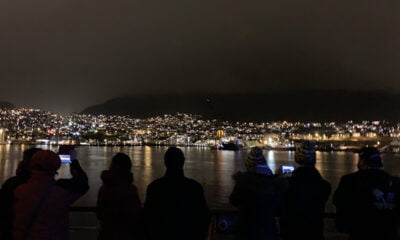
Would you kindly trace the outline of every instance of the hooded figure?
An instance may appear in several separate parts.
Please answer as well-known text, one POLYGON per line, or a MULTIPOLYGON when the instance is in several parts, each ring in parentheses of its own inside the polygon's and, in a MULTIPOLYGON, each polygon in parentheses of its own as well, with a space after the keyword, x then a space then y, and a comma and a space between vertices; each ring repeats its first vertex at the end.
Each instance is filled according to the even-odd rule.
POLYGON ((269 168, 263 155, 262 150, 258 147, 253 147, 248 155, 248 157, 245 161, 247 172, 238 172, 233 177, 235 184, 234 190, 231 194, 230 199, 231 204, 239 208, 239 216, 237 230, 235 235, 236 239, 247 240, 271 240, 278 239, 278 231, 275 217, 279 211, 282 205, 281 198, 281 192, 270 169, 269 168))
POLYGON ((328 199, 331 189, 330 184, 324 180, 317 169, 315 168, 316 158, 315 148, 312 142, 306 141, 297 146, 295 154, 295 161, 300 165, 288 179, 288 188, 285 197, 285 204, 283 214, 281 218, 281 235, 284 240, 300 239, 319 240, 324 240, 323 229, 323 222, 326 202, 328 199))
POLYGON ((358 240, 370 240, 374 239, 387 240, 392 240, 397 239, 397 225, 399 220, 400 204, 400 189, 399 178, 391 176, 382 169, 383 166, 380 153, 378 149, 373 147, 364 147, 359 151, 358 171, 354 173, 343 176, 335 193, 332 201, 336 208, 336 225, 339 230, 349 233, 351 239, 358 240))
POLYGON ((13 227, 13 240, 64 240, 68 239, 69 231, 69 208, 71 204, 88 191, 88 180, 86 175, 76 159, 76 152, 71 153, 71 159, 70 170, 73 177, 70 179, 62 179, 55 181, 54 177, 61 164, 59 156, 53 152, 48 150, 40 150, 33 155, 30 166, 31 170, 31 176, 28 181, 15 189, 14 194, 15 202, 14 206, 15 216, 13 227))
POLYGON ((164 158, 164 162, 167 169, 165 175, 161 178, 154 181, 148 186, 146 200, 144 207, 147 236, 150 240, 168 239, 181 240, 203 240, 207 237, 209 221, 209 212, 202 186, 197 182, 184 176, 183 168, 185 160, 183 152, 179 148, 171 147, 166 152, 164 158))
POLYGON ((139 224, 141 216, 141 204, 136 186, 133 183, 133 175, 131 171, 132 164, 130 157, 122 153, 118 153, 113 157, 110 169, 102 172, 101 177, 103 184, 99 190, 97 202, 97 216, 100 222, 100 226, 98 239, 103 240, 113 239, 114 240, 131 240, 139 238, 139 224))

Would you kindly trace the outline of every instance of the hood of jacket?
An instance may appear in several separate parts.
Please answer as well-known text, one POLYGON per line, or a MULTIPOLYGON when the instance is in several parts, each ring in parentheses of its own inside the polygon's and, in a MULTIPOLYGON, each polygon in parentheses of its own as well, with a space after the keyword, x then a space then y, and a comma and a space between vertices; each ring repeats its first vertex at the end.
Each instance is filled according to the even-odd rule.
POLYGON ((102 172, 101 177, 102 180, 104 185, 129 185, 133 183, 133 175, 131 172, 124 169, 114 169, 112 170, 106 170, 102 172))
POLYGON ((309 181, 318 180, 322 180, 322 177, 318 170, 314 167, 310 166, 306 166, 304 167, 300 167, 294 170, 291 178, 294 179, 311 180, 309 181))
POLYGON ((261 174, 253 172, 239 172, 233 175, 233 179, 235 180, 236 184, 243 185, 263 186, 267 185, 272 184, 273 180, 273 176, 268 174, 261 174))

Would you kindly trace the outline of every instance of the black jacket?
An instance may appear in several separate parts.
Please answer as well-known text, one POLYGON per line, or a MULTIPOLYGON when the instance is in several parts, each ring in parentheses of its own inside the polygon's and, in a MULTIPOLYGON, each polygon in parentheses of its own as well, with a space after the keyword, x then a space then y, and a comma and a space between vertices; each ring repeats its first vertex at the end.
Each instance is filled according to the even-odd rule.
POLYGON ((97 216, 100 222, 100 226, 98 240, 105 240, 112 239, 115 240, 130 240, 139 239, 141 236, 141 223, 140 225, 142 211, 140 199, 135 185, 133 185, 133 175, 131 172, 124 169, 114 169, 110 170, 102 171, 101 178, 103 183, 98 192, 97 207, 97 216))
POLYGON ((300 167, 296 169, 288 180, 289 182, 288 189, 285 198, 285 203, 284 212, 281 218, 281 234, 283 239, 306 239, 319 240, 324 239, 323 232, 323 221, 325 209, 325 205, 328 199, 331 189, 330 184, 322 178, 316 167, 309 167, 300 167))
POLYGON ((342 177, 338 187, 334 195, 333 202, 336 207, 336 211, 337 215, 336 224, 339 230, 349 233, 353 239, 377 239, 384 240, 395 239, 396 233, 396 229, 399 201, 399 183, 398 178, 394 178, 382 170, 362 170, 342 177), (381 191, 387 197, 389 192, 394 193, 394 199, 386 203, 393 204, 392 209, 380 210, 374 205, 378 202, 373 191, 381 191))
POLYGON ((237 239, 250 240, 250 239, 259 240, 266 239, 271 240, 278 239, 278 231, 275 217, 279 212, 282 205, 282 189, 273 175, 261 174, 250 172, 239 172, 234 175, 235 185, 234 189, 230 197, 231 204, 239 208, 239 216, 236 237, 237 239))
POLYGON ((17 175, 6 180, 2 186, 0 192, 0 239, 5 240, 12 240, 12 226, 14 219, 14 196, 13 194, 15 189, 19 186, 26 183, 30 177, 30 172, 26 171, 17 171, 17 175))
POLYGON ((145 220, 147 235, 148 239, 164 239, 185 240, 189 239, 194 240, 203 240, 207 237, 209 221, 209 210, 204 195, 202 186, 197 182, 184 176, 182 171, 174 171, 176 172, 167 171, 164 177, 156 180, 148 186, 146 199, 144 207, 145 220))

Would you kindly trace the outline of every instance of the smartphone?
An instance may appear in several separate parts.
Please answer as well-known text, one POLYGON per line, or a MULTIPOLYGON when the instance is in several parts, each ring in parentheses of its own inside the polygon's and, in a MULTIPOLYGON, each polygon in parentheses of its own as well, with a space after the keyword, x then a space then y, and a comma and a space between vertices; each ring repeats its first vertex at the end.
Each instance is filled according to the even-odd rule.
POLYGON ((61 163, 71 163, 71 161, 70 154, 69 154, 71 150, 74 150, 75 146, 73 145, 60 145, 58 154, 61 160, 61 163))
POLYGON ((59 154, 60 160, 61 158, 61 163, 71 163, 70 155, 67 155, 59 154))
POLYGON ((282 169, 282 174, 289 175, 293 174, 292 173, 295 169, 295 167, 291 165, 283 165, 281 171, 282 169))

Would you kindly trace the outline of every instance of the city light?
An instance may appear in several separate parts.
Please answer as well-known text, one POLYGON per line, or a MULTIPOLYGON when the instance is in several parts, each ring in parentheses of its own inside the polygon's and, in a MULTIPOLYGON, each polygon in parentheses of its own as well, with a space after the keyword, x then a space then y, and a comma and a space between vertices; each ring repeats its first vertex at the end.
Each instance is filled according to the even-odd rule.
POLYGON ((61 115, 35 109, 27 109, 22 108, 10 110, 0 110, 0 143, 20 143, 43 144, 70 144, 93 145, 166 145, 201 146, 209 146, 231 142, 239 142, 244 146, 261 146, 274 149, 292 149, 294 141, 309 140, 318 142, 318 146, 330 149, 349 149, 343 144, 360 145, 364 143, 381 147, 392 146, 392 142, 398 141, 400 134, 400 124, 383 121, 366 121, 358 122, 348 121, 342 124, 333 122, 294 122, 282 121, 257 123, 253 122, 232 122, 213 119, 206 119, 199 115, 179 113, 173 114, 166 114, 145 119, 133 118, 129 116, 109 115, 95 115, 81 114, 61 115))

